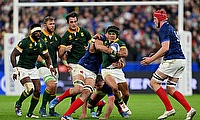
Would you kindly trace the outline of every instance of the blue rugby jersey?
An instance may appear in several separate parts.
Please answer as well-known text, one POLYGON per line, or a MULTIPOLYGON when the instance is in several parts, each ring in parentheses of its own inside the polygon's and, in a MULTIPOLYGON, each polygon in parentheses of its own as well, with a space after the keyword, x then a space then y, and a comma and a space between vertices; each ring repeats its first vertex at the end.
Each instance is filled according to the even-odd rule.
POLYGON ((89 52, 90 47, 90 43, 88 47, 88 48, 84 56, 79 60, 78 64, 79 64, 85 68, 97 74, 99 71, 102 61, 102 52, 92 53, 89 52))
POLYGON ((164 42, 165 41, 170 41, 169 49, 167 53, 164 56, 163 60, 179 59, 185 59, 185 57, 181 48, 180 41, 180 37, 177 31, 175 31, 174 27, 173 27, 167 22, 165 23, 161 26, 161 27, 159 31, 159 37, 160 43, 164 42))

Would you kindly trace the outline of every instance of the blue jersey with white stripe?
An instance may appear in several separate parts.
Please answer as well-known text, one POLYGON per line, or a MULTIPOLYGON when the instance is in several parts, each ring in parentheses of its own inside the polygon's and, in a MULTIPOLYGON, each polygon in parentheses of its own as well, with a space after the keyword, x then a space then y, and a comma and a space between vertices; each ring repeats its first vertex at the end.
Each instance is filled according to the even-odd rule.
POLYGON ((78 64, 79 64, 85 68, 97 74, 99 71, 102 61, 102 53, 100 52, 95 53, 91 53, 89 52, 90 46, 91 45, 89 45, 87 50, 83 57, 79 60, 78 64))
POLYGON ((185 57, 181 48, 180 41, 180 37, 177 31, 175 31, 175 29, 167 22, 165 23, 164 23, 161 27, 159 31, 159 37, 160 43, 167 41, 169 41, 170 42, 169 49, 165 55, 164 56, 163 60, 179 59, 185 59, 185 57))

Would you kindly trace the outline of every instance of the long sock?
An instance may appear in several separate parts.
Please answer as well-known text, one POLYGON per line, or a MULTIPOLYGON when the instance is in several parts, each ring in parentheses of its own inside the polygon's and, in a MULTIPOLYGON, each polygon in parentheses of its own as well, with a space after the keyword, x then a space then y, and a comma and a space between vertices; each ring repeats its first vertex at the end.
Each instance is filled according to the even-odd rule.
POLYGON ((173 109, 173 108, 166 93, 164 89, 161 87, 156 91, 156 93, 162 101, 163 102, 165 106, 167 111, 169 111, 173 109))
POLYGON ((58 102, 59 102, 66 98, 66 97, 70 97, 71 96, 70 93, 70 88, 66 90, 62 95, 58 96, 58 102))
POLYGON ((114 101, 116 107, 118 108, 118 112, 120 113, 123 112, 121 106, 120 108, 119 104, 117 100, 114 101))
MULTIPOLYGON (((49 100, 49 102, 55 98, 56 96, 56 94, 52 95, 50 95, 48 102, 49 100)), ((51 108, 50 110, 49 108, 49 113, 54 113, 56 111, 54 109, 56 108, 51 108)))
POLYGON ((184 97, 180 92, 176 91, 175 91, 172 96, 174 98, 185 108, 187 112, 189 112, 191 108, 191 107, 188 103, 184 97))
POLYGON ((90 113, 95 112, 94 107, 90 109, 90 113))
POLYGON ((71 97, 70 105, 76 100, 76 96, 78 95, 75 95, 71 97))
POLYGON ((33 96, 31 100, 31 104, 28 111, 28 114, 32 114, 35 108, 39 101, 39 98, 38 98, 34 96, 33 96))
POLYGON ((50 93, 46 88, 43 94, 43 96, 41 108, 46 108, 47 102, 50 100, 48 100, 50 96, 50 93))
POLYGON ((21 94, 19 99, 16 103, 16 105, 21 107, 22 103, 26 98, 30 96, 30 93, 28 96, 24 90, 21 94))
POLYGON ((77 98, 71 105, 69 109, 68 109, 64 115, 65 116, 69 116, 77 109, 85 103, 79 98, 77 98))

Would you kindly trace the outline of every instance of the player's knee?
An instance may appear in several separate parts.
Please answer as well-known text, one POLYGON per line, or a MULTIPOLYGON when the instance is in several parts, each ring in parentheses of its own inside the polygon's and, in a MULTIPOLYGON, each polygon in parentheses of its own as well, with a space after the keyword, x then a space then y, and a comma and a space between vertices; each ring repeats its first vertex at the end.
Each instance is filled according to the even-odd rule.
POLYGON ((83 91, 84 83, 82 80, 74 80, 73 84, 75 89, 74 90, 74 94, 78 94, 82 92, 83 91))
POLYGON ((32 82, 29 82, 24 84, 25 89, 25 93, 28 95, 32 94, 34 90, 34 86, 32 82))
POLYGON ((150 85, 153 89, 154 87, 155 86, 162 83, 165 79, 161 77, 161 76, 156 73, 154 73, 152 77, 152 80, 150 81, 150 85))
POLYGON ((93 93, 94 90, 92 86, 88 85, 86 85, 82 88, 85 90, 86 90, 90 91, 88 92, 89 94, 93 93))
POLYGON ((177 83, 169 80, 167 81, 166 92, 171 95, 174 93, 175 89, 175 88, 177 85, 177 83))

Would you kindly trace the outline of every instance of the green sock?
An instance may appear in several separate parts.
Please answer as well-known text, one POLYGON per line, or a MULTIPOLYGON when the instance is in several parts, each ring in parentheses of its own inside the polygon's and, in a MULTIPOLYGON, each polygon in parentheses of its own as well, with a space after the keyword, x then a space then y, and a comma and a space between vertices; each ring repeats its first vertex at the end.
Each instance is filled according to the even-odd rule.
POLYGON ((22 103, 26 98, 30 96, 31 95, 27 95, 25 91, 23 91, 20 96, 19 100, 16 102, 16 106, 20 106, 21 108, 22 103))
POLYGON ((90 113, 95 112, 94 107, 90 109, 90 113))
POLYGON ((39 101, 39 98, 38 98, 34 96, 33 96, 31 100, 31 104, 28 111, 28 114, 32 114, 35 108, 39 101))
POLYGON ((50 93, 49 92, 46 88, 43 94, 43 96, 41 108, 45 108, 46 109, 47 102, 50 100, 48 100, 50 96, 50 93))

